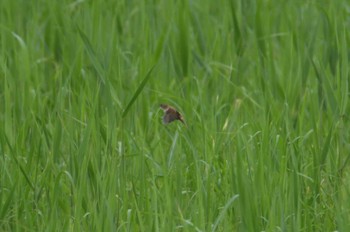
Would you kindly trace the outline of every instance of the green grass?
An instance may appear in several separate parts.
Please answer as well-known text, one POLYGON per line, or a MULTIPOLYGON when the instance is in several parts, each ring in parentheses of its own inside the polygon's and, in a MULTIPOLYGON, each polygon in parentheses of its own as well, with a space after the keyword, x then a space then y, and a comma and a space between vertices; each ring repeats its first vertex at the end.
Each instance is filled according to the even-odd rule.
POLYGON ((306 231, 350 231, 350 175, 349 84, 350 4, 346 1, 307 0, 223 1, 122 1, 104 0, 84 1, 2 0, 0 6, 0 231, 306 231), (176 122, 164 126, 161 122, 160 102, 174 105, 184 116, 188 127, 176 122))

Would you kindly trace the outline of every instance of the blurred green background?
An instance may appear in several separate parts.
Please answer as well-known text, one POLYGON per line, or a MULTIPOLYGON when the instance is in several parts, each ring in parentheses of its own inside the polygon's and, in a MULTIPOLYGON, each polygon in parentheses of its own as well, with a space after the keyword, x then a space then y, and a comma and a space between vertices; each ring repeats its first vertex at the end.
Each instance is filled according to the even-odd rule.
POLYGON ((169 1, 93 0, 62 1, 0 0, 0 231, 350 231, 349 161, 350 154, 349 133, 349 83, 350 3, 345 0, 334 1, 318 0, 235 0, 169 1), (163 126, 160 103, 171 104, 183 114, 187 127, 178 122, 163 126))

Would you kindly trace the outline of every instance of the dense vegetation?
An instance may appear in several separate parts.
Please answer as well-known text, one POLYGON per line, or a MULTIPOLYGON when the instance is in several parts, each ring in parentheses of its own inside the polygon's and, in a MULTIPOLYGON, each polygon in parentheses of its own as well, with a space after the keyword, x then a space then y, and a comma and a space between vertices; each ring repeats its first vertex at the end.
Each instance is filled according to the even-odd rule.
POLYGON ((350 154, 349 105, 350 5, 348 1, 307 0, 175 1, 84 0, 68 1, 0 0, 0 231, 350 231, 349 160, 350 154), (187 127, 179 122, 163 125, 160 103, 171 104, 183 114, 187 127))

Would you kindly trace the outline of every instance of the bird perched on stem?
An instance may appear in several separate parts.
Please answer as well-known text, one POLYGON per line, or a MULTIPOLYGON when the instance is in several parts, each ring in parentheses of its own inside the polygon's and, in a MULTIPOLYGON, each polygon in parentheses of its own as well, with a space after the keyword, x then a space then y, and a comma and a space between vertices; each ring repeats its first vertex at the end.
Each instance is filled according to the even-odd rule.
POLYGON ((174 108, 168 105, 164 104, 160 104, 160 107, 165 113, 163 117, 163 122, 164 124, 168 124, 176 120, 177 120, 181 121, 185 126, 186 124, 184 120, 182 115, 174 108))

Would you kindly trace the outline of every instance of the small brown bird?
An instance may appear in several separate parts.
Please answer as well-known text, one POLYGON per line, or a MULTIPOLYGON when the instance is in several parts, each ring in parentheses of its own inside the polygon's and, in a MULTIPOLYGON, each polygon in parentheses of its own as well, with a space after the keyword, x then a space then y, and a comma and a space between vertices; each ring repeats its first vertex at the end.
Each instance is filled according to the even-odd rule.
POLYGON ((164 124, 168 124, 176 120, 178 120, 182 122, 182 123, 186 125, 184 121, 183 117, 177 110, 170 106, 165 104, 161 104, 160 106, 162 110, 166 113, 165 114, 163 117, 163 122, 164 124))

